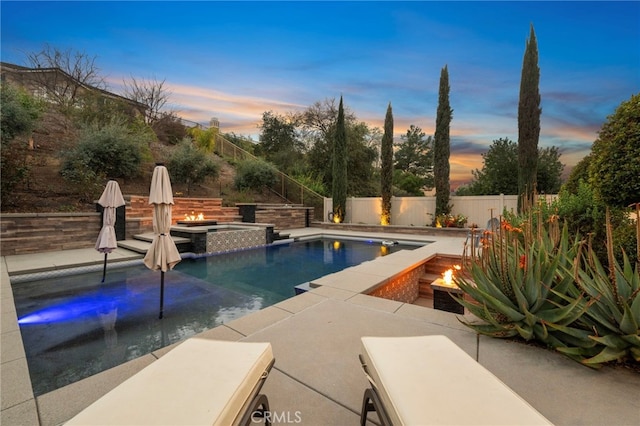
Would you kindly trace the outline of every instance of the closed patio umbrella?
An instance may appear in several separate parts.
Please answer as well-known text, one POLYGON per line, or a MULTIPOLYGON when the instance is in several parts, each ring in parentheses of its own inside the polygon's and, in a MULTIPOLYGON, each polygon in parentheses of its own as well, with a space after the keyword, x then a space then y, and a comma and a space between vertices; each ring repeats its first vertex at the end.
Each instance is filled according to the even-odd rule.
POLYGON ((117 248, 117 240, 114 226, 116 222, 116 208, 125 205, 125 201, 123 197, 117 181, 113 180, 109 180, 98 202, 103 208, 103 224, 96 242, 95 249, 104 254, 104 261, 102 282, 104 282, 106 273, 107 261, 107 255, 117 248))
POLYGON ((149 200, 149 204, 153 204, 153 222, 154 238, 144 258, 144 262, 147 267, 152 270, 161 270, 160 312, 158 317, 162 320, 163 314, 164 290, 164 273, 172 268, 181 261, 181 257, 174 242, 170 235, 173 198, 170 179, 167 169, 162 165, 157 165, 154 170, 151 183, 149 200))

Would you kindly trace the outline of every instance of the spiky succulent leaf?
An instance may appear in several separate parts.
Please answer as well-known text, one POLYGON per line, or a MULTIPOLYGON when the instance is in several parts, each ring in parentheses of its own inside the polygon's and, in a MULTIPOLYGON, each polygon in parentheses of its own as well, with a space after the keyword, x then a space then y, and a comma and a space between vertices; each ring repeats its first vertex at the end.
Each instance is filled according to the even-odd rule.
MULTIPOLYGON (((583 304, 583 298, 577 298, 567 305, 548 309, 540 310, 536 313, 539 318, 547 323, 567 323, 568 318, 570 320, 580 316, 587 310, 579 307, 583 304)), ((568 321, 569 323, 573 321, 568 321)))
POLYGON ((533 326, 528 324, 515 324, 515 328, 520 336, 527 341, 531 340, 534 336, 534 333, 533 326))
POLYGON ((619 336, 614 334, 610 334, 605 336, 588 336, 593 340, 605 346, 616 350, 617 351, 624 351, 628 347, 628 343, 623 339, 619 336))
POLYGON ((575 327, 556 324, 547 324, 549 328, 553 330, 553 335, 564 344, 562 346, 586 348, 593 348, 597 346, 597 343, 590 338, 591 332, 587 330, 580 329, 575 327))
MULTIPOLYGON (((595 355, 589 353, 590 351, 586 349, 582 348, 570 347, 557 347, 557 351, 576 361, 582 363, 585 358, 589 358, 595 355)), ((602 367, 602 364, 598 363, 593 364, 582 364, 595 369, 598 369, 602 367)))
POLYGON ((480 334, 485 335, 492 337, 498 337, 502 338, 507 337, 514 337, 519 333, 514 329, 509 329, 502 326, 497 326, 490 324, 482 324, 466 323, 462 322, 467 326, 475 331, 480 334))
POLYGON ((620 330, 625 334, 638 334, 639 330, 639 325, 631 309, 627 303, 623 301, 622 304, 624 311, 622 319, 620 323, 620 330))
POLYGON ((631 334, 633 335, 625 335, 621 336, 622 339, 626 341, 629 345, 630 347, 634 347, 640 349, 640 335, 636 334, 631 334))
POLYGON ((600 353, 592 357, 582 360, 582 363, 589 366, 599 366, 607 362, 615 361, 619 361, 625 358, 627 351, 625 350, 621 350, 606 346, 600 353))

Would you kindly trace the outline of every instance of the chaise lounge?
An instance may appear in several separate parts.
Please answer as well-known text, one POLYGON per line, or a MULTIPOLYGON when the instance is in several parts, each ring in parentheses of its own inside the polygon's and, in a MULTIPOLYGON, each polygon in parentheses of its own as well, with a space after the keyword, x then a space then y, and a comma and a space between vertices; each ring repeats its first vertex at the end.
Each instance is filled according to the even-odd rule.
POLYGON ((547 425, 551 423, 506 385, 445 336, 418 336, 414 337, 361 337, 362 351, 360 358, 362 367, 371 385, 364 393, 361 415, 361 425, 366 425, 368 413, 375 411, 383 425, 510 425, 547 425))
POLYGON ((247 425, 262 421, 269 425, 269 406, 267 397, 259 392, 275 360, 270 343, 230 342, 193 338, 187 340, 106 394, 69 421, 68 425, 247 425))

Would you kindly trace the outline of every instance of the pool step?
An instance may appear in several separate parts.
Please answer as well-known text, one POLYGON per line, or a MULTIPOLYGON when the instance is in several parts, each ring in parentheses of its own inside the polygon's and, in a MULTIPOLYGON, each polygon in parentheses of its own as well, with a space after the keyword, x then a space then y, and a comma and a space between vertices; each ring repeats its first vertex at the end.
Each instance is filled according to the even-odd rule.
MULTIPOLYGON (((134 235, 132 239, 118 241, 118 246, 138 253, 145 254, 148 250, 154 237, 154 233, 146 233, 144 234, 140 234, 134 235)), ((191 245, 191 241, 187 238, 172 236, 172 238, 179 252, 183 252, 188 251, 191 245)))

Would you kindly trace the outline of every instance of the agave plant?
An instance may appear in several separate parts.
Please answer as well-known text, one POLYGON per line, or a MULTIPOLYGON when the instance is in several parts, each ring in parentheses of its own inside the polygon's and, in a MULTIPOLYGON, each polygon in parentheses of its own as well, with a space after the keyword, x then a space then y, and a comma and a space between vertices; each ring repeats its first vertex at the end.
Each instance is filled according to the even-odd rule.
POLYGON ((471 281, 462 276, 456 277, 455 282, 472 300, 460 296, 455 299, 483 322, 475 323, 462 319, 463 323, 479 333, 496 337, 520 337, 526 340, 536 339, 554 348, 570 346, 583 348, 597 346, 588 337, 588 331, 576 328, 572 325, 584 314, 590 304, 576 286, 571 272, 574 261, 579 252, 580 243, 577 239, 571 242, 566 225, 561 232, 554 231, 555 223, 548 228, 538 226, 536 230, 516 228, 503 221, 499 232, 491 238, 491 242, 485 247, 479 260, 470 265, 471 281))
POLYGON ((628 358, 640 363, 640 285, 639 264, 632 265, 627 255, 623 253, 623 266, 614 259, 611 241, 611 227, 607 218, 608 250, 610 267, 608 272, 603 266, 594 252, 590 249, 586 256, 584 267, 576 270, 576 281, 580 289, 591 297, 594 301, 580 321, 586 329, 590 330, 589 339, 597 343, 595 348, 575 347, 561 348, 560 351, 573 357, 580 357, 583 364, 596 368, 607 362, 624 360, 628 358))

